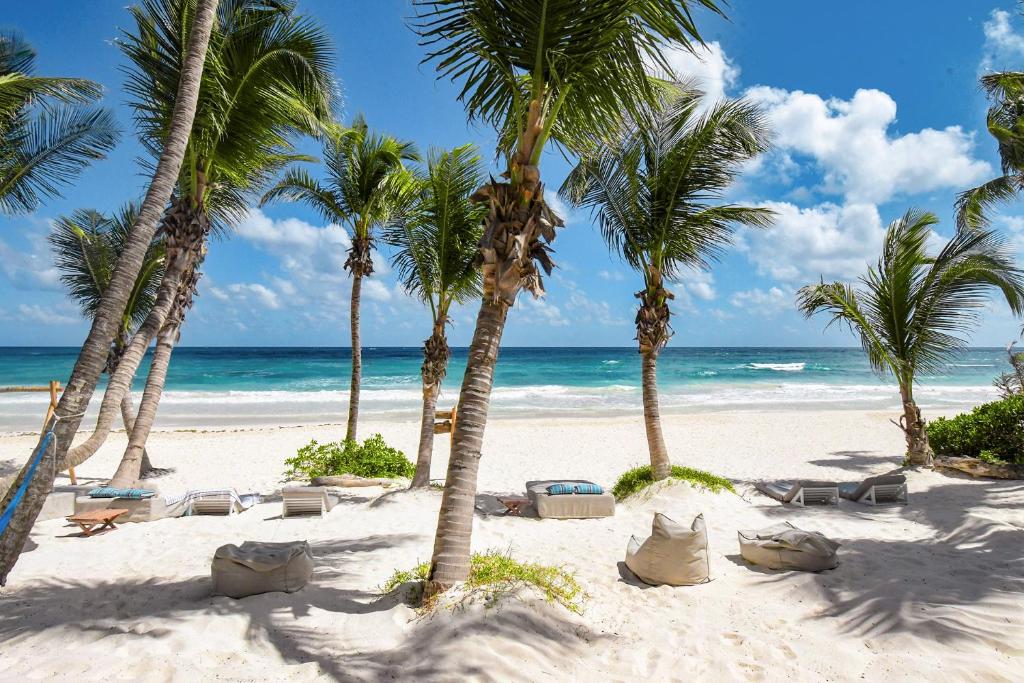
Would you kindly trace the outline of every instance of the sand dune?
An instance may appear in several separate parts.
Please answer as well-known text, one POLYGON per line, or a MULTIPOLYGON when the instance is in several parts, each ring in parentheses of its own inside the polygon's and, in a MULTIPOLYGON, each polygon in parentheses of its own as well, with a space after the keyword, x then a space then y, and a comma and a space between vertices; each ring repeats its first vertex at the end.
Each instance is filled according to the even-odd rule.
MULTIPOLYGON (((269 501, 232 518, 194 517, 127 525, 96 538, 80 539, 60 520, 39 523, 0 600, 0 678, 175 680, 565 680, 784 680, 1019 681, 1024 638, 1024 482, 979 482, 930 472, 910 472, 910 506, 870 508, 847 503, 833 509, 787 509, 751 491, 749 483, 763 477, 806 476, 853 480, 899 467, 900 435, 881 413, 839 411, 814 413, 719 413, 668 417, 665 432, 674 461, 732 477, 743 495, 702 493, 684 484, 664 487, 648 498, 619 505, 615 518, 577 522, 477 516, 473 547, 507 549, 520 558, 566 565, 590 595, 580 616, 522 593, 490 611, 478 605, 424 620, 394 597, 378 599, 375 588, 393 571, 429 558, 440 492, 353 490, 325 519, 281 519, 273 493, 281 488, 282 460, 311 438, 338 439, 340 426, 201 433, 165 432, 154 435, 150 447, 155 463, 177 468, 158 483, 165 493, 212 484, 264 492, 269 501), (269 594, 238 600, 210 597, 209 564, 216 546, 246 540, 309 539, 318 561, 312 584, 296 594, 269 594), (621 565, 629 535, 647 533, 654 510, 686 522, 702 511, 709 524, 712 583, 685 589, 639 585, 621 565), (841 541, 839 568, 819 574, 761 571, 740 560, 735 531, 785 520, 841 541)), ((500 420, 489 426, 480 482, 482 494, 521 491, 525 479, 584 475, 609 486, 620 471, 645 459, 642 425, 638 419, 500 420)), ((84 478, 109 476, 125 443, 120 434, 79 470, 84 478)), ((379 431, 408 452, 414 452, 417 424, 366 424, 363 434, 379 431)), ((0 467, 14 464, 31 446, 28 437, 2 437, 0 467)), ((438 439, 435 476, 444 476, 446 439, 438 439)))

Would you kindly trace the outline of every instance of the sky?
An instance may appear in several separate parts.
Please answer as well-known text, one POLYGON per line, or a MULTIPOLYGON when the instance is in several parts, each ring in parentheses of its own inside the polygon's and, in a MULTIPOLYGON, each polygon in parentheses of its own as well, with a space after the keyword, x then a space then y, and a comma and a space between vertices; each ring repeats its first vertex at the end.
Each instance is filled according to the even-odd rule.
MULTIPOLYGON (((733 249, 707 272, 690 272, 674 284, 674 346, 851 346, 857 340, 842 329, 824 330, 824 319, 804 320, 793 306, 795 289, 818 278, 852 280, 877 258, 886 224, 914 206, 939 215, 939 236, 950 236, 955 194, 998 174, 996 147, 984 129, 986 102, 976 80, 986 69, 1019 68, 1024 59, 1024 23, 1011 0, 936 0, 909 2, 822 3, 818 0, 731 0, 726 21, 701 10, 695 15, 707 45, 698 58, 676 49, 668 55, 676 73, 699 79, 711 97, 747 97, 762 105, 774 131, 774 149, 748 167, 729 194, 729 200, 773 208, 779 214, 772 229, 739 232, 733 249)), ((38 50, 38 74, 87 77, 105 86, 105 105, 115 110, 125 135, 108 159, 92 166, 64 194, 28 216, 0 217, 0 345, 79 345, 89 329, 74 305, 65 297, 45 239, 54 218, 85 206, 107 212, 143 194, 147 181, 137 161, 141 153, 123 87, 125 61, 112 40, 130 23, 123 0, 95 0, 89 3, 39 0, 5 4, 0 30, 17 30, 38 50)), ((348 346, 349 279, 342 268, 349 239, 342 226, 329 225, 302 205, 280 204, 253 210, 228 238, 211 243, 195 306, 188 316, 181 344, 195 346, 348 346)), ((437 79, 407 22, 413 11, 407 0, 299 0, 300 11, 320 18, 334 40, 344 121, 361 112, 372 128, 416 142, 421 150, 475 143, 488 163, 494 160, 494 135, 490 129, 468 125, 455 85, 437 79)), ((557 268, 541 301, 524 294, 510 316, 503 343, 512 346, 631 346, 639 276, 607 250, 588 212, 571 210, 552 195, 552 204, 567 220, 554 245, 557 268)), ((417 346, 431 331, 424 306, 400 290, 385 248, 376 258, 377 272, 363 287, 362 333, 365 346, 417 346)), ((1021 327, 1002 302, 994 301, 972 339, 974 345, 1001 346, 1017 336, 1021 327)), ((1024 206, 1010 205, 995 222, 1024 253, 1024 206)), ((464 347, 472 335, 476 306, 454 311, 451 344, 464 347)), ((552 149, 541 162, 547 187, 558 188, 571 165, 552 149)), ((301 148, 316 155, 315 142, 301 148)))

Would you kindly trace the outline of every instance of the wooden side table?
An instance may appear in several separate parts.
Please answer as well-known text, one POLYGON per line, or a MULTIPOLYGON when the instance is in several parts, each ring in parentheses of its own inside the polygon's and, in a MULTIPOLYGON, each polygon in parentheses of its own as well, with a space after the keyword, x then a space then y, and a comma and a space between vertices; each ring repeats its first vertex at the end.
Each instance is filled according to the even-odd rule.
POLYGON ((522 516, 523 510, 531 505, 531 501, 529 498, 521 497, 499 497, 498 499, 507 509, 505 513, 506 515, 517 516, 522 516))

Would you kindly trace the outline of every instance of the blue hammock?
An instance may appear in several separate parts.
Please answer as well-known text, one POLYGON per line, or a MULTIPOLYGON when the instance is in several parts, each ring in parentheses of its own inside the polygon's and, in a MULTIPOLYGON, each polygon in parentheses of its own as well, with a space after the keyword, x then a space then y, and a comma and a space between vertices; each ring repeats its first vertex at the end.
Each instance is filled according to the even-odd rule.
POLYGON ((38 447, 33 457, 26 475, 7 508, 0 517, 0 536, 3 536, 12 518, 32 479, 36 469, 42 457, 54 436, 53 431, 48 431, 43 440, 38 447))

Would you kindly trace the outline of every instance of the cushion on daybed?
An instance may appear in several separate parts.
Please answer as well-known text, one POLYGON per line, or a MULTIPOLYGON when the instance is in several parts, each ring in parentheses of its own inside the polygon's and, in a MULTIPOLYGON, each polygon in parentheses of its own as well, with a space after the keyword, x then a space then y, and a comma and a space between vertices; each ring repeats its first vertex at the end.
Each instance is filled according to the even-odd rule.
POLYGON ((142 499, 150 498, 156 495, 156 491, 144 489, 127 489, 108 487, 99 487, 91 490, 88 495, 92 498, 111 498, 142 499))

